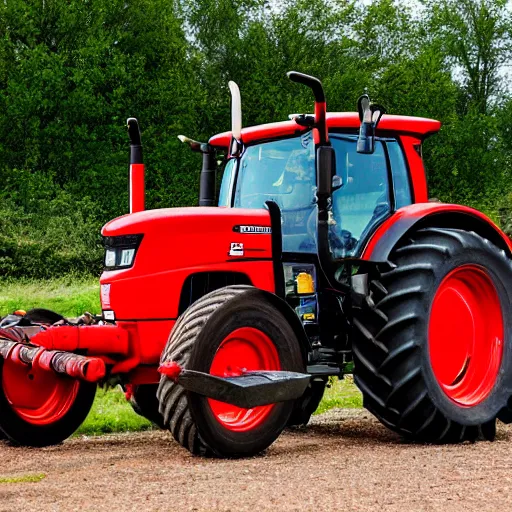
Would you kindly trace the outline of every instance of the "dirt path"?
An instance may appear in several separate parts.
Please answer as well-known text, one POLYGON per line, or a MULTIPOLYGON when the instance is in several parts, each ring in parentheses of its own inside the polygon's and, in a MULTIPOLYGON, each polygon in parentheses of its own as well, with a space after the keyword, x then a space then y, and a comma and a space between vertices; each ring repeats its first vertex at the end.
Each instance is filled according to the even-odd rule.
POLYGON ((365 411, 337 410, 315 418, 308 430, 285 433, 263 456, 246 460, 224 461, 195 458, 176 445, 164 431, 74 439, 60 446, 44 449, 16 449, 0 443, 0 477, 43 473, 47 476, 38 483, 0 483, 0 511, 35 510, 39 511, 104 510, 165 511, 212 510, 233 511, 290 510, 419 511, 491 511, 510 510, 512 505, 512 429, 499 426, 497 442, 442 447, 407 444, 379 424, 365 411))

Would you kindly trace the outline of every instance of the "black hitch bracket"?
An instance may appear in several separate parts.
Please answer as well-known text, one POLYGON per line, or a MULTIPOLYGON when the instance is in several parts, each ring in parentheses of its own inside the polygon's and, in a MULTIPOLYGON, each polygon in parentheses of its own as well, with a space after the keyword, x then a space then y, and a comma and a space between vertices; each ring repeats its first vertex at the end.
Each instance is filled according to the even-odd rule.
POLYGON ((248 371, 239 376, 227 377, 220 377, 197 371, 182 368, 172 376, 161 366, 159 372, 167 375, 188 391, 219 401, 247 409, 275 403, 298 399, 303 395, 310 381, 311 375, 301 373, 285 371, 248 371))

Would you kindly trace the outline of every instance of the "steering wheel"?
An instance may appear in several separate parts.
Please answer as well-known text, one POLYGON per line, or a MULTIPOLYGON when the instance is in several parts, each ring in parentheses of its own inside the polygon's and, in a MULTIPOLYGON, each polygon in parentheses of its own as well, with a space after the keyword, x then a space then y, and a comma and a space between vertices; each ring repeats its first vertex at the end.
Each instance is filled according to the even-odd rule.
MULTIPOLYGON (((349 251, 355 248, 357 244, 357 240, 352 235, 350 231, 342 229, 339 234, 335 230, 336 224, 329 224, 329 233, 328 233, 331 249, 336 257, 335 251, 339 249, 344 249, 345 251, 349 251)), ((307 232, 310 239, 316 247, 316 228, 317 224, 316 219, 316 207, 311 213, 307 221, 307 232)))
POLYGON ((372 216, 363 232, 361 233, 360 240, 364 242, 367 238, 372 229, 374 229, 377 220, 384 218, 385 215, 390 212, 390 206, 388 202, 378 202, 375 207, 372 216))

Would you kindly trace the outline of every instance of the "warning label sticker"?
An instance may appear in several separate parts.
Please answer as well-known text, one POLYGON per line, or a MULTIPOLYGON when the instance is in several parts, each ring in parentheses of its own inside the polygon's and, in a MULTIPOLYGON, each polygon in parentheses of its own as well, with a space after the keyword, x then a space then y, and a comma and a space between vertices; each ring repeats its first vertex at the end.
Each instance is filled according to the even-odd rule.
POLYGON ((243 243, 238 243, 232 242, 230 246, 229 256, 243 256, 244 254, 244 247, 243 243))

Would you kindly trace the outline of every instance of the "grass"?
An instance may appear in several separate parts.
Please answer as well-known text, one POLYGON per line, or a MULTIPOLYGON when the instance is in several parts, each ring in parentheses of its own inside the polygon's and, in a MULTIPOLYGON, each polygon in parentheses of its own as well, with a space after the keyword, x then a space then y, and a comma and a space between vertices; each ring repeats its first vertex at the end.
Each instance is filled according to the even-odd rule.
MULTIPOLYGON (((27 310, 33 307, 47 308, 69 317, 79 316, 86 311, 93 313, 100 312, 98 279, 93 277, 66 276, 62 278, 43 281, 26 280, 22 281, 0 280, 0 317, 19 309, 27 310)), ((135 413, 130 405, 126 400, 120 386, 110 390, 99 389, 91 411, 86 420, 75 435, 98 435, 110 433, 147 430, 152 428, 152 424, 135 413)), ((334 408, 362 408, 362 396, 353 383, 351 376, 347 376, 344 380, 332 379, 321 403, 315 414, 320 414, 334 408)), ((0 477, 0 483, 11 483, 3 481, 0 477)))
POLYGON ((18 309, 28 310, 32 308, 37 307, 49 309, 68 317, 77 317, 86 311, 97 313, 101 311, 99 296, 99 281, 98 277, 66 276, 61 278, 41 281, 37 280, 0 280, 0 318, 18 309))
POLYGON ((0 477, 0 484, 26 483, 35 483, 40 481, 44 479, 46 475, 42 473, 37 474, 27 475, 8 477, 0 477))
POLYGON ((99 435, 108 433, 129 432, 149 430, 153 427, 152 423, 135 413, 119 386, 111 390, 98 389, 92 409, 82 426, 77 430, 76 435, 99 435))
POLYGON ((317 410, 314 414, 321 414, 333 408, 362 408, 362 395, 355 385, 351 375, 346 375, 344 379, 340 380, 332 378, 329 383, 330 387, 326 389, 324 396, 317 410))

